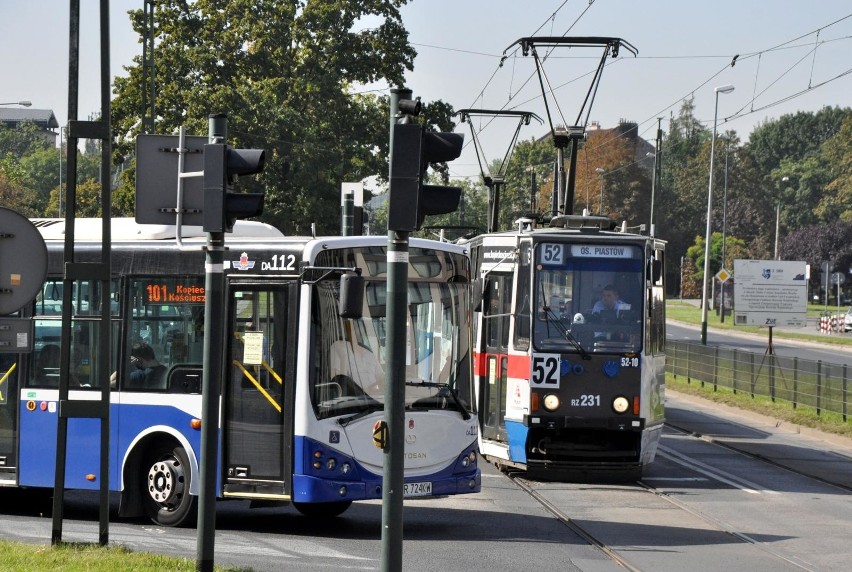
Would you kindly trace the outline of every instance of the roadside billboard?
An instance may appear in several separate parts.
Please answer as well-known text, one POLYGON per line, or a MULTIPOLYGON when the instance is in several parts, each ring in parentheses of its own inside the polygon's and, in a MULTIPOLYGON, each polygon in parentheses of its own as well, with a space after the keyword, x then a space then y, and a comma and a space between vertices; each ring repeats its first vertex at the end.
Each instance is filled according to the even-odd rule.
POLYGON ((781 326, 806 327, 807 296, 806 261, 753 260, 734 260, 734 325, 781 326))

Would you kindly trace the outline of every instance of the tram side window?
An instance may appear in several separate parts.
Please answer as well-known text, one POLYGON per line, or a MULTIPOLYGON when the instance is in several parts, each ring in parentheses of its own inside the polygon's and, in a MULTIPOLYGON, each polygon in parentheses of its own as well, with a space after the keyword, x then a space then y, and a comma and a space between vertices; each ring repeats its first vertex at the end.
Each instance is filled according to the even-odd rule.
POLYGON ((176 366, 192 366, 201 367, 203 350, 204 285, 200 277, 172 278, 154 277, 140 277, 130 279, 129 291, 131 308, 129 328, 125 340, 123 368, 120 384, 122 389, 134 391, 167 391, 169 387, 169 371, 176 366))
POLYGON ((487 349, 508 350, 510 308, 512 287, 512 276, 507 274, 500 274, 492 273, 486 280, 483 291, 485 296, 483 308, 484 328, 483 335, 487 349))
POLYGON ((514 345, 517 350, 528 350, 530 345, 531 310, 530 281, 530 264, 531 248, 529 243, 521 244, 517 277, 517 282, 515 306, 516 310, 515 316, 514 345))

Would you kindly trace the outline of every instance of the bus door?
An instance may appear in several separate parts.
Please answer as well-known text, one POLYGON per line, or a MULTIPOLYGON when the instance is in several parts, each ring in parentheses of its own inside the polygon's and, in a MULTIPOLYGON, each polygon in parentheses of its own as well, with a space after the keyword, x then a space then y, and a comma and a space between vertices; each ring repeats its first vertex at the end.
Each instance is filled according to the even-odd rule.
POLYGON ((239 284, 231 283, 228 297, 227 353, 223 394, 224 423, 223 428, 223 496, 259 499, 289 499, 291 495, 293 412, 295 370, 296 284, 239 284))
MULTIPOLYGON (((504 421, 506 410, 506 392, 510 314, 513 282, 511 274, 490 273, 486 279, 484 287, 484 299, 482 317, 482 343, 481 354, 485 360, 481 391, 481 401, 480 406, 483 438, 506 441, 506 434, 504 421)), ((478 367, 479 372, 483 372, 483 367, 478 367)))
POLYGON ((18 368, 18 354, 8 353, 0 353, 0 484, 15 483, 16 455, 16 424, 18 396, 17 372, 18 368))

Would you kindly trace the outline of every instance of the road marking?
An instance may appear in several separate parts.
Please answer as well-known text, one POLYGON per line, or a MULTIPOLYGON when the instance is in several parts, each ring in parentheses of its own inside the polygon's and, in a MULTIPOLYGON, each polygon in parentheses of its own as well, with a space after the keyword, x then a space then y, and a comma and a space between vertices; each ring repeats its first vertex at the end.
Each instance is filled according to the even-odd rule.
POLYGON ((675 451, 663 445, 658 445, 658 451, 664 457, 691 470, 698 472, 719 481, 750 494, 779 494, 779 492, 764 488, 759 485, 726 472, 719 470, 693 458, 675 451))

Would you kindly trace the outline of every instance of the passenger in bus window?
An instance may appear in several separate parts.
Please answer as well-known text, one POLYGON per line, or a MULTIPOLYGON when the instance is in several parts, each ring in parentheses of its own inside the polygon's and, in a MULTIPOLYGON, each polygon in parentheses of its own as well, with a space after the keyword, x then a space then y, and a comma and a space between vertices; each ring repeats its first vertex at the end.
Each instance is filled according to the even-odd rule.
POLYGON ((47 344, 41 348, 37 356, 35 366, 35 376, 34 381, 36 385, 46 385, 58 387, 59 383, 60 347, 54 344, 47 344))
POLYGON ((158 361, 152 348, 146 342, 140 342, 133 345, 131 352, 130 363, 136 368, 130 375, 129 387, 135 389, 165 389, 165 374, 167 368, 158 361))

